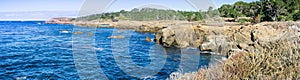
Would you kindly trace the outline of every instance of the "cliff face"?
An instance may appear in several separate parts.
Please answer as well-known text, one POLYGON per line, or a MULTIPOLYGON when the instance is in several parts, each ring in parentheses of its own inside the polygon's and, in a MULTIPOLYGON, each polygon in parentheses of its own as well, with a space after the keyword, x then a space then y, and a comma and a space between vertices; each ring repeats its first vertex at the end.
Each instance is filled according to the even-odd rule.
POLYGON ((156 43, 161 44, 166 47, 170 47, 173 46, 181 48, 192 47, 198 47, 200 50, 205 51, 211 51, 220 54, 227 55, 231 55, 231 52, 237 52, 235 51, 242 52, 244 51, 249 52, 254 52, 258 49, 261 49, 270 46, 265 46, 275 43, 277 39, 278 40, 282 38, 285 38, 290 40, 294 40, 299 38, 300 36, 300 27, 299 22, 287 23, 282 23, 263 23, 254 25, 242 26, 233 26, 217 27, 200 25, 198 26, 194 26, 184 25, 168 27, 158 31, 156 34, 156 40, 155 38, 156 43))
POLYGON ((201 45, 206 39, 206 37, 204 37, 208 34, 203 30, 198 28, 191 27, 186 25, 187 26, 173 26, 165 28, 156 32, 156 43, 161 44, 166 47, 167 47, 175 46, 180 48, 193 47, 197 47, 201 45))

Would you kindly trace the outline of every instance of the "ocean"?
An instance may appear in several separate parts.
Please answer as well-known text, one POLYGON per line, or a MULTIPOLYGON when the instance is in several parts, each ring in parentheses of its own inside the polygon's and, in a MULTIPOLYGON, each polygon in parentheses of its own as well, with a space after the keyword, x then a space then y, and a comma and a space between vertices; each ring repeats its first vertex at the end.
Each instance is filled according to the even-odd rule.
POLYGON ((154 42, 146 42, 146 36, 154 40, 155 33, 140 33, 133 30, 108 28, 101 28, 81 27, 72 25, 60 24, 45 24, 44 21, 0 21, 0 80, 7 80, 15 79, 24 80, 40 79, 45 80, 63 80, 96 79, 103 80, 101 79, 118 80, 165 80, 174 72, 179 72, 183 73, 190 72, 196 72, 200 68, 208 66, 221 58, 221 56, 201 55, 199 50, 195 48, 182 49, 172 48, 165 48, 154 42), (121 38, 113 38, 110 36, 118 36, 121 38))

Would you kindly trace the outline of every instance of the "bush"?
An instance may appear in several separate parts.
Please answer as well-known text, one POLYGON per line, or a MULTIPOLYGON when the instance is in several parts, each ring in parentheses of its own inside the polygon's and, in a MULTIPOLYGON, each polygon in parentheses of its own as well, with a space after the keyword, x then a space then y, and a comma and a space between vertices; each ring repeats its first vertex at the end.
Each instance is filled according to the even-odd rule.
POLYGON ((286 19, 286 21, 293 21, 294 20, 293 17, 294 14, 289 14, 286 19))
POLYGON ((251 19, 245 19, 241 18, 243 19, 238 19, 238 23, 243 24, 244 24, 248 22, 253 22, 255 20, 251 19))
POLYGON ((248 21, 245 19, 240 19, 239 18, 238 23, 243 24, 244 24, 248 21))
POLYGON ((206 69, 201 69, 195 74, 182 74, 179 76, 173 77, 171 76, 172 79, 179 80, 187 79, 200 80, 239 80, 243 79, 248 80, 248 79, 253 80, 265 80, 263 79, 270 80, 299 80, 300 78, 300 39, 299 37, 296 39, 291 39, 283 38, 279 40, 271 41, 269 42, 271 43, 266 45, 262 48, 258 49, 257 48, 255 52, 235 52, 229 59, 224 61, 221 65, 214 65, 206 69))
POLYGON ((296 13, 293 15, 294 21, 300 20, 300 11, 297 12, 299 13, 296 13))
POLYGON ((261 21, 261 15, 259 15, 255 17, 255 23, 260 23, 261 21))

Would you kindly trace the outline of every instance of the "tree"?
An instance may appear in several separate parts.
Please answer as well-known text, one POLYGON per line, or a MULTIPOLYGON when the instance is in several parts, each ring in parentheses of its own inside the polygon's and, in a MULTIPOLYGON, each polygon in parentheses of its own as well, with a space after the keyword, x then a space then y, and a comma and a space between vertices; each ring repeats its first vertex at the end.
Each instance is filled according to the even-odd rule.
POLYGON ((226 4, 223 5, 218 9, 221 15, 221 17, 236 17, 236 12, 233 8, 232 5, 226 4))
POLYGON ((233 8, 236 12, 237 17, 247 16, 244 14, 247 13, 247 8, 249 8, 249 7, 248 3, 246 3, 242 1, 240 1, 236 2, 233 6, 233 8))

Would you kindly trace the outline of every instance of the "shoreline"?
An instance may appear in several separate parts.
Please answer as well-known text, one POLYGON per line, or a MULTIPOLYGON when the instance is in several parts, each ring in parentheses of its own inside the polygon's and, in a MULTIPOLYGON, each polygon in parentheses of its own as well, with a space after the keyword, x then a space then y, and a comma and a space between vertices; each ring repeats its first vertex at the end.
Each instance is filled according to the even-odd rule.
MULTIPOLYGON (((213 25, 209 25, 204 23, 199 22, 177 21, 164 20, 158 21, 126 21, 122 21, 114 22, 110 21, 94 22, 64 22, 50 23, 46 21, 47 24, 71 24, 77 26, 89 27, 104 28, 110 28, 129 29, 133 29, 137 32, 148 33, 156 33, 154 41, 155 42, 164 46, 165 47, 170 47, 174 46, 179 48, 183 48, 190 47, 198 48, 202 51, 208 51, 215 52, 218 54, 223 55, 230 56, 230 52, 235 51, 250 51, 255 49, 254 45, 258 46, 258 44, 254 44, 254 42, 267 43, 267 42, 261 40, 267 39, 271 39, 276 35, 285 34, 280 31, 292 31, 291 27, 295 28, 294 30, 300 30, 300 21, 295 21, 287 22, 289 21, 279 22, 264 22, 256 24, 240 24, 236 22, 225 22, 222 27, 213 25), (253 41, 254 37, 259 41, 253 41)), ((300 36, 300 32, 295 31, 296 35, 300 36)))

